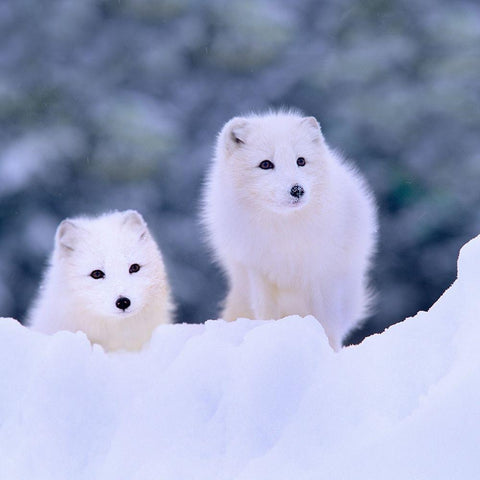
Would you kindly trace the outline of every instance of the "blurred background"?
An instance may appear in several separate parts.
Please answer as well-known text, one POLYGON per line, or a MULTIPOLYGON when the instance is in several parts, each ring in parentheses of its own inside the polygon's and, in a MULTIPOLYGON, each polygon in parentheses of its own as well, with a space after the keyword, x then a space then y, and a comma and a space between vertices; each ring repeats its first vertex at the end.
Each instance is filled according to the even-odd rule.
POLYGON ((480 231, 480 6, 475 0, 367 0, 356 2, 344 0, 302 1, 247 0, 2 0, 0 7, 0 315, 22 319, 36 291, 50 252, 57 223, 65 217, 133 207, 143 214, 162 249, 178 306, 177 322, 201 322, 216 316, 227 285, 204 245, 198 222, 199 196, 218 130, 231 116, 283 106, 296 107, 320 120, 327 141, 357 163, 375 191, 380 211, 381 240, 372 278, 378 293, 376 311, 352 342, 429 307, 455 278, 458 248, 480 231))

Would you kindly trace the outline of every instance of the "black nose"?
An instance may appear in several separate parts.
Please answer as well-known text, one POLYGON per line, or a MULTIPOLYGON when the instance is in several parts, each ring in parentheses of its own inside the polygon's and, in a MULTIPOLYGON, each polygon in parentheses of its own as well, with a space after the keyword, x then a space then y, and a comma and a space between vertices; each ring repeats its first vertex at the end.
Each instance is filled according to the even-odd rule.
POLYGON ((124 311, 125 310, 130 306, 131 302, 129 298, 125 297, 121 297, 119 298, 118 298, 115 304, 117 308, 118 308, 124 311))
POLYGON ((298 199, 302 196, 303 196, 305 192, 302 186, 296 184, 291 188, 290 195, 298 199))

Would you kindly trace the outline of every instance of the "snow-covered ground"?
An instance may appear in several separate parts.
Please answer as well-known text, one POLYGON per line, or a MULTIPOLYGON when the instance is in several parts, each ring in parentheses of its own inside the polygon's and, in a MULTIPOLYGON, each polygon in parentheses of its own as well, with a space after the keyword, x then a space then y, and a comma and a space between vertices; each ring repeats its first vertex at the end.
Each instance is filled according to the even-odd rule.
POLYGON ((461 249, 458 279, 427 313, 423 312, 355 346, 333 353, 320 326, 313 318, 290 317, 279 321, 209 321, 202 325, 171 325, 158 327, 151 342, 142 352, 107 354, 97 346, 92 348, 84 335, 64 332, 51 336, 31 332, 13 320, 0 319, 0 479, 129 479, 154 480, 383 479, 480 479, 480 236, 461 249))

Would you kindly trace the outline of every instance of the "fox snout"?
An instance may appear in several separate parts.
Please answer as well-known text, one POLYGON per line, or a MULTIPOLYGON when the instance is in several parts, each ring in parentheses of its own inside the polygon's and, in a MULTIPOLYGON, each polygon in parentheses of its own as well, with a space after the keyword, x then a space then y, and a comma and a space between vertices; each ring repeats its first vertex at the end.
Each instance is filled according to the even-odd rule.
POLYGON ((131 305, 131 302, 129 298, 121 296, 121 297, 118 298, 115 303, 116 307, 121 310, 124 311, 131 305))
POLYGON ((298 184, 296 184, 292 186, 290 191, 290 195, 298 200, 303 196, 305 192, 304 188, 300 185, 298 184))

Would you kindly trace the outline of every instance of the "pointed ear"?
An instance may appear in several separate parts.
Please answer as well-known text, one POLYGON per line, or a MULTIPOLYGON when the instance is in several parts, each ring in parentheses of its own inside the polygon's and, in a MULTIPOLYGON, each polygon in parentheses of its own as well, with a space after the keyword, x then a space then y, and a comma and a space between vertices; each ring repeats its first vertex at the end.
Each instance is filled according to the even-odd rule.
POLYGON ((140 238, 144 238, 146 236, 148 228, 146 223, 141 214, 135 210, 128 210, 123 212, 122 211, 123 219, 122 225, 134 230, 138 230, 139 234, 140 234, 140 238))
POLYGON ((220 135, 221 140, 226 148, 230 153, 239 147, 240 147, 246 143, 248 133, 249 123, 247 119, 240 117, 235 117, 227 122, 223 128, 220 135))
POLYGON ((312 117, 306 117, 302 118, 301 123, 302 126, 310 132, 312 140, 315 141, 323 141, 323 135, 319 124, 315 117, 311 116, 312 117))
POLYGON ((57 229, 55 237, 56 245, 61 248, 62 252, 68 253, 75 250, 78 238, 81 234, 81 230, 79 226, 73 221, 69 219, 64 219, 59 225, 57 229))

